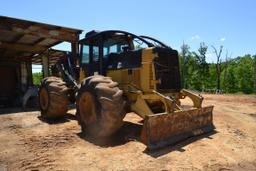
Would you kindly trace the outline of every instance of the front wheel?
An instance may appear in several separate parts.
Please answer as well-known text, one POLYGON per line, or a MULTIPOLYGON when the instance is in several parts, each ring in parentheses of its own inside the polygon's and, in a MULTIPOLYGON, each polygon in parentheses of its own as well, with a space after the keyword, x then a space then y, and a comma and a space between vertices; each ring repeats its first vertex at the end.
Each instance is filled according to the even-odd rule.
POLYGON ((125 114, 124 108, 125 102, 123 99, 123 91, 118 88, 118 83, 114 82, 108 77, 98 75, 96 76, 92 76, 87 78, 82 81, 81 86, 78 92, 76 103, 78 121, 82 128, 82 131, 88 135, 95 137, 106 137, 111 135, 117 131, 122 125, 125 114))

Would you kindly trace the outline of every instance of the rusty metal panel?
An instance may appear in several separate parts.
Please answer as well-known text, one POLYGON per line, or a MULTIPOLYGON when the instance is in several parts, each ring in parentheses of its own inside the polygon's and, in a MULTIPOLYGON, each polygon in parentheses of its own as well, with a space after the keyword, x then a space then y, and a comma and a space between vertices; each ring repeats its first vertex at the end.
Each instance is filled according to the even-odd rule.
POLYGON ((194 109, 186 111, 180 111, 172 113, 166 114, 158 114, 146 116, 143 126, 141 137, 142 142, 147 145, 148 148, 151 149, 159 148, 167 145, 172 144, 192 136, 199 135, 210 131, 214 129, 213 122, 212 112, 213 110, 213 106, 209 106, 201 108, 197 109, 194 109))

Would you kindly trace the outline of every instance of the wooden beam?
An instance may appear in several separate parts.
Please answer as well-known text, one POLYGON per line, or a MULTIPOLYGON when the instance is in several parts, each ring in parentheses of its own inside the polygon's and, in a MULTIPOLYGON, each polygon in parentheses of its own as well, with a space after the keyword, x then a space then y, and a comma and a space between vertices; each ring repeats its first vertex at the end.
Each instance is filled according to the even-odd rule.
POLYGON ((5 23, 3 24, 8 24, 8 27, 5 27, 4 29, 0 27, 1 30, 5 30, 15 32, 15 33, 31 35, 36 36, 42 38, 49 38, 58 40, 62 41, 73 42, 77 42, 79 41, 78 36, 79 34, 69 32, 64 30, 53 28, 48 28, 50 29, 40 27, 40 26, 35 25, 31 25, 31 26, 27 28, 23 28, 16 25, 12 25, 11 23, 5 23))
POLYGON ((27 61, 31 62, 31 57, 27 56, 22 56, 24 57, 15 57, 15 59, 22 61, 24 61, 29 62, 27 61))
POLYGON ((0 42, 0 49, 6 49, 16 51, 27 52, 36 53, 41 52, 47 50, 47 47, 45 47, 37 45, 29 45, 17 43, 10 43, 4 42, 0 42))
POLYGON ((15 37, 12 41, 12 42, 16 42, 20 40, 24 35, 25 34, 19 34, 19 35, 15 37))
POLYGON ((33 42, 33 45, 39 44, 41 42, 45 40, 45 38, 39 38, 39 39, 33 42))

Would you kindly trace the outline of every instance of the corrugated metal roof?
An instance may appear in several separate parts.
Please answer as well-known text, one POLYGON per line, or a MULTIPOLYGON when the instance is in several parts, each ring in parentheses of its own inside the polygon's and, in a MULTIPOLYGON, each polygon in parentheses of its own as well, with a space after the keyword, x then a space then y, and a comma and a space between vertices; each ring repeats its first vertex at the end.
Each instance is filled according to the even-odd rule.
POLYGON ((55 45, 65 41, 74 43, 79 41, 79 34, 81 34, 82 30, 42 23, 20 19, 12 18, 4 16, 0 16, 0 60, 12 59, 11 60, 35 61, 33 58, 41 54, 46 52, 49 48, 55 45))

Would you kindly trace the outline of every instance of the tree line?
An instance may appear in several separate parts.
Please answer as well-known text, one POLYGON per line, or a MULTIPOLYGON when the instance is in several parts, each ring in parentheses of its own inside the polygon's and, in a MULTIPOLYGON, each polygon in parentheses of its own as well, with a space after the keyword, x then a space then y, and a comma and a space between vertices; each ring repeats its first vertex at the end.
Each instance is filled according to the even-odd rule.
POLYGON ((231 53, 228 53, 228 51, 224 52, 224 47, 207 46, 203 41, 196 52, 192 51, 191 53, 189 45, 182 43, 181 50, 179 54, 180 62, 180 67, 182 87, 187 89, 191 89, 201 91, 210 91, 218 93, 235 93, 240 92, 248 94, 252 93, 256 93, 256 55, 247 54, 243 56, 240 56, 233 58, 231 53), (216 63, 207 63, 206 58, 207 52, 212 50, 214 55, 216 59, 216 63))

